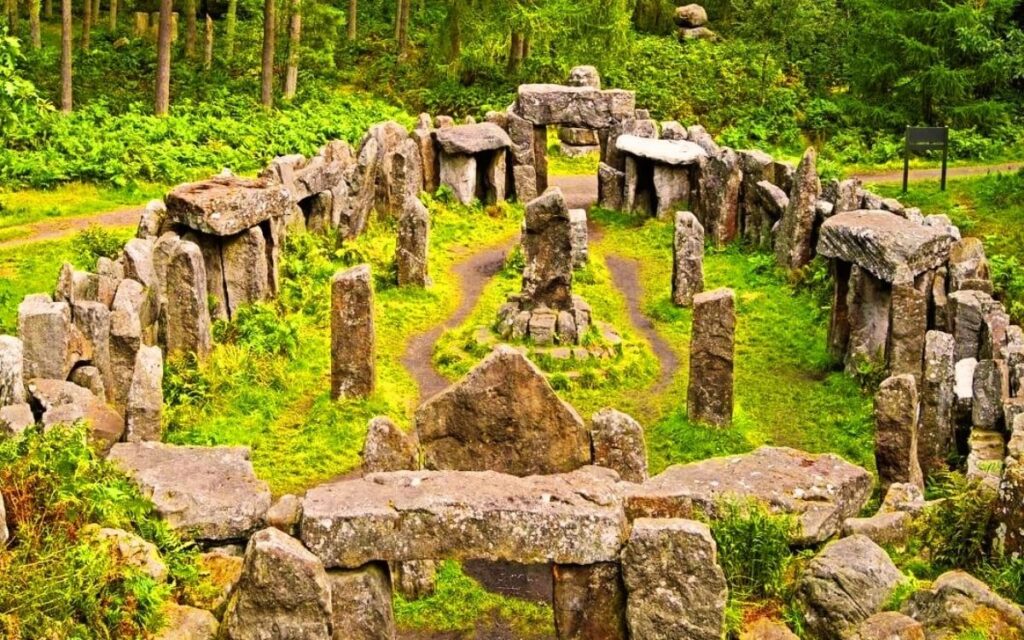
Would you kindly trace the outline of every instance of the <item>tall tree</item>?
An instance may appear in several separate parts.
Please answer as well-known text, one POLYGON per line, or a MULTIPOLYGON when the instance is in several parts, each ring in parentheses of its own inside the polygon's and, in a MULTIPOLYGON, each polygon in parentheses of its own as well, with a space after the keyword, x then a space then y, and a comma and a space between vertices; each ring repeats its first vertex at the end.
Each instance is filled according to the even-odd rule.
POLYGON ((172 16, 173 0, 161 0, 160 5, 158 33, 156 81, 154 111, 157 116, 165 116, 169 111, 172 26, 172 16))
POLYGON ((411 0, 397 0, 396 33, 396 38, 399 57, 404 57, 408 49, 408 37, 410 16, 411 8, 410 9, 411 0))
POLYGON ((214 23, 209 14, 206 14, 205 19, 204 57, 204 68, 208 70, 212 67, 214 35, 214 23))
POLYGON ((296 93, 301 39, 301 0, 291 0, 288 53, 285 82, 283 94, 285 99, 292 99, 296 93))
POLYGON ((19 29, 19 15, 20 11, 18 3, 18 0, 7 0, 6 5, 7 17, 10 34, 17 37, 19 29))
POLYGON ((41 35, 40 16, 41 4, 40 0, 29 0, 29 15, 31 38, 31 48, 36 49, 41 48, 41 35))
POLYGON ((92 0, 84 0, 83 13, 83 19, 81 39, 81 47, 83 51, 88 51, 90 44, 90 35, 92 23, 92 0))
POLYGON ((109 5, 108 25, 109 29, 113 34, 117 29, 118 7, 118 0, 110 0, 109 5))
POLYGON ((225 55, 227 61, 231 61, 234 54, 235 37, 237 21, 237 10, 238 0, 229 0, 226 18, 225 31, 225 55))
POLYGON ((273 89, 274 63, 276 40, 276 27, 275 0, 264 0, 264 26, 262 56, 261 91, 261 103, 268 108, 272 108, 274 99, 273 89))
POLYGON ((72 0, 61 0, 62 25, 61 34, 61 112, 70 113, 73 107, 72 82, 72 31, 73 27, 72 12, 72 0))
POLYGON ((92 13, 92 17, 93 25, 99 30, 100 21, 101 5, 100 0, 94 0, 93 3, 92 13))
POLYGON ((349 0, 347 16, 347 39, 350 41, 355 41, 357 36, 357 8, 358 0, 349 0))
POLYGON ((196 0, 185 0, 183 9, 185 14, 186 29, 185 42, 185 56, 190 59, 194 58, 196 53, 197 31, 196 8, 196 0))
POLYGON ((45 0, 44 7, 44 14, 46 19, 52 19, 53 15, 53 4, 52 0, 45 0))

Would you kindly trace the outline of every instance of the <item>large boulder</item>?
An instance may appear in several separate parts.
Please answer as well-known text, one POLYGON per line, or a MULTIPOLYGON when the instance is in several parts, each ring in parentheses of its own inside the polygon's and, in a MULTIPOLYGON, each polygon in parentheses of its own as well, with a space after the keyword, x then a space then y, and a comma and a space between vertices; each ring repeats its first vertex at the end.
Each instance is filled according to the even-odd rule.
POLYGON ((304 500, 300 539, 329 567, 356 568, 375 561, 401 561, 442 558, 506 561, 524 564, 589 564, 615 561, 629 529, 619 496, 621 486, 614 471, 588 466, 568 474, 520 477, 491 472, 400 472, 371 474, 360 479, 338 481, 309 490, 304 500))
POLYGON ((555 186, 527 204, 522 242, 526 264, 523 275, 522 298, 531 305, 543 305, 556 310, 568 310, 572 304, 573 259, 572 254, 572 226, 568 208, 561 190, 555 186))
POLYGON ((274 217, 283 217, 291 206, 291 195, 286 187, 261 179, 249 179, 230 176, 181 185, 166 195, 167 215, 169 220, 200 232, 221 236, 233 236, 274 217))
POLYGON ((512 146, 512 142, 505 130, 493 123, 472 124, 460 125, 437 130, 434 134, 438 144, 444 153, 456 155, 474 155, 490 151, 502 150, 512 146))
POLYGON ((981 581, 962 571, 950 571, 939 576, 929 588, 917 591, 904 603, 901 612, 922 623, 927 640, 946 640, 960 637, 961 632, 981 628, 985 629, 993 638, 1019 638, 1024 632, 1024 617, 1019 606, 1001 597, 981 581))
POLYGON ((684 166, 697 164, 703 159, 707 157, 707 153, 698 145, 685 140, 668 140, 648 138, 630 134, 618 136, 615 144, 619 152, 665 165, 684 166))
POLYGON ((256 533, 248 543, 242 573, 224 617, 222 632, 226 640, 331 640, 331 623, 332 607, 331 588, 323 564, 296 540, 274 528, 267 528, 256 533))
POLYGON ((590 440, 584 422, 573 408, 558 398, 542 372, 519 352, 511 347, 500 346, 463 379, 424 403, 416 412, 415 422, 426 469, 491 470, 520 476, 566 472, 590 463, 590 440))
POLYGON ((70 305, 66 302, 54 302, 46 295, 31 295, 24 298, 18 308, 18 334, 23 346, 23 375, 25 379, 35 378, 66 379, 74 365, 84 357, 81 336, 72 323, 70 305))
POLYGON ((707 524, 683 519, 655 519, 641 518, 634 522, 630 538, 622 554, 622 571, 627 593, 627 618, 631 639, 636 640, 676 640, 682 638, 697 640, 720 640, 723 635, 728 590, 724 574, 717 562, 717 548, 707 524))
POLYGON ((389 419, 381 416, 373 418, 369 423, 362 453, 363 470, 367 473, 408 470, 418 469, 418 444, 415 434, 408 434, 404 432, 389 419))
POLYGON ((373 563, 354 570, 333 570, 326 575, 331 592, 333 640, 393 640, 396 634, 394 614, 392 607, 392 587, 387 568, 383 563, 373 563))
POLYGON ((602 90, 591 87, 576 87, 547 84, 527 84, 519 86, 517 99, 514 108, 515 114, 537 127, 549 125, 559 125, 603 129, 632 116, 635 111, 635 95, 632 91, 618 90, 602 90))
POLYGON ((37 378, 29 381, 28 392, 33 405, 42 409, 42 424, 47 428, 59 425, 69 425, 81 421, 87 424, 90 443, 103 453, 121 439, 125 428, 123 418, 89 390, 67 381, 37 378))
POLYGON ((817 455, 786 448, 763 447, 749 454, 711 459, 685 465, 674 466, 626 493, 626 506, 630 517, 693 517, 702 512, 713 516, 723 498, 757 499, 775 512, 795 515, 800 525, 793 541, 803 545, 823 542, 840 531, 843 521, 858 514, 871 495, 872 477, 866 470, 830 454, 817 455))
POLYGON ((799 582, 798 597, 803 605, 808 629, 812 636, 821 640, 842 640, 862 622, 881 610, 898 584, 903 580, 903 576, 884 550, 865 536, 855 535, 829 544, 809 563, 799 582))
POLYGON ((204 447, 178 446, 153 442, 116 444, 110 452, 109 459, 126 472, 144 494, 154 503, 157 514, 174 529, 199 540, 210 541, 227 541, 244 540, 261 527, 272 501, 268 485, 256 478, 247 449, 240 447, 204 447))

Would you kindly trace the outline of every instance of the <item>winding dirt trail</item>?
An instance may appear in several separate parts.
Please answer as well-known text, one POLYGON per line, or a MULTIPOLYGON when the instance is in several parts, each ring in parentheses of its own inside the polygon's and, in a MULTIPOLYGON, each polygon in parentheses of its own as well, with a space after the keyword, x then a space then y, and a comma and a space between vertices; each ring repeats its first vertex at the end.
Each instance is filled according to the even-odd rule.
POLYGON ((95 214, 36 222, 25 226, 26 233, 12 239, 0 242, 0 249, 7 249, 43 241, 60 240, 71 236, 92 226, 108 227, 112 228, 133 226, 138 224, 139 219, 144 209, 136 206, 131 206, 99 214, 95 214))

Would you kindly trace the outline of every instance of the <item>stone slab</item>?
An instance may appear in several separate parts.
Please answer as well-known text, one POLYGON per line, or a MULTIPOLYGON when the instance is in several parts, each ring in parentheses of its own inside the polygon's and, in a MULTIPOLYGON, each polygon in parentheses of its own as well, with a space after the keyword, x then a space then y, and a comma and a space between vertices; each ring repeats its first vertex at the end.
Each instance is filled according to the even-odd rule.
POLYGON ((699 146, 692 142, 680 140, 674 140, 652 139, 628 134, 617 137, 616 148, 621 152, 660 163, 677 166, 692 165, 699 163, 701 159, 707 157, 707 153, 699 146))

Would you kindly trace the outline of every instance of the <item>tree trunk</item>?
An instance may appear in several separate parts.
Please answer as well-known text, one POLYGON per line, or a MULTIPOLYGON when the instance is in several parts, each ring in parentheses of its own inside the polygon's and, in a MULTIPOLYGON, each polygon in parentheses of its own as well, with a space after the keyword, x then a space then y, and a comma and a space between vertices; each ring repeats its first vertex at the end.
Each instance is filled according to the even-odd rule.
POLYGON ((45 0, 44 7, 44 14, 46 19, 49 20, 53 18, 53 4, 52 0, 45 0))
POLYGON ((272 108, 274 99, 273 92, 274 65, 276 30, 275 0, 264 0, 264 27, 262 57, 261 90, 261 103, 268 108, 272 108))
POLYGON ((193 59, 196 53, 197 30, 196 9, 196 4, 195 0, 185 0, 184 7, 186 26, 185 49, 186 58, 193 59))
POLYGON ((109 29, 112 33, 116 32, 117 28, 118 6, 118 0, 110 0, 109 7, 109 23, 109 29))
POLYGON ((399 0, 398 33, 397 32, 398 54, 400 58, 404 58, 408 50, 408 33, 411 9, 411 0, 399 0))
POLYGON ((173 0, 161 0, 160 5, 157 45, 158 51, 156 77, 155 102, 154 111, 157 116, 166 116, 169 110, 172 30, 172 20, 173 0))
POLYGON ((289 100, 293 98, 296 92, 301 40, 301 0, 291 0, 291 11, 289 29, 289 40, 287 66, 284 87, 284 98, 289 100))
POLYGON ((208 70, 212 67, 214 36, 214 23, 209 14, 206 14, 205 19, 204 63, 204 68, 208 70))
POLYGON ((31 48, 36 49, 41 48, 40 5, 40 0, 29 0, 29 14, 31 37, 31 48))
POLYGON ((357 6, 358 0, 349 0, 347 19, 347 37, 349 41, 355 41, 357 36, 357 6))
POLYGON ((94 0, 92 14, 92 21, 94 26, 99 30, 100 20, 100 15, 101 9, 100 0, 94 0))
POLYGON ((237 0, 229 0, 226 19, 225 32, 225 53, 227 61, 231 61, 234 53, 235 36, 237 20, 237 0))
POLYGON ((403 0, 395 0, 395 9, 394 32, 394 37, 397 42, 400 34, 401 22, 401 16, 403 9, 403 0))
POLYGON ((520 69, 522 64, 524 49, 524 37, 521 31, 516 30, 511 33, 509 52, 508 57, 507 70, 509 74, 517 73, 520 69))
POLYGON ((90 45, 91 26, 92 18, 92 0, 85 0, 83 8, 83 22, 81 38, 81 47, 83 51, 87 51, 90 45))
POLYGON ((61 0, 62 27, 61 32, 61 112, 70 113, 73 106, 72 79, 72 0, 61 0))
POLYGON ((9 30, 10 34, 17 37, 19 30, 20 9, 18 4, 18 0, 10 0, 7 4, 9 30))

